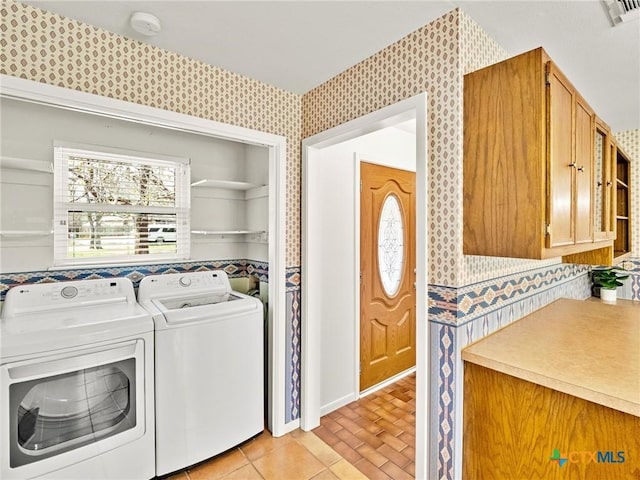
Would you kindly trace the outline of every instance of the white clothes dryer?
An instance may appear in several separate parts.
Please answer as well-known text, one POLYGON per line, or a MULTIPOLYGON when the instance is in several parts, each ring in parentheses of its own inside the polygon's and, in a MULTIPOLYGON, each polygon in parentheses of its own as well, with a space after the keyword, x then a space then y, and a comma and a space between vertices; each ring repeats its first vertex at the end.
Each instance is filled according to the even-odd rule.
POLYGON ((89 280, 18 286, 8 290, 0 322, 0 478, 5 479, 47 478, 52 479, 149 479, 155 477, 154 380, 154 343, 152 318, 136 301, 132 282, 125 277, 105 280, 89 280))
POLYGON ((190 273, 146 276, 141 282, 138 291, 139 303, 152 313, 155 322, 156 364, 156 472, 158 476, 179 470, 216 455, 262 432, 264 428, 263 343, 263 306, 260 300, 231 290, 230 283, 225 271, 205 271, 190 273))

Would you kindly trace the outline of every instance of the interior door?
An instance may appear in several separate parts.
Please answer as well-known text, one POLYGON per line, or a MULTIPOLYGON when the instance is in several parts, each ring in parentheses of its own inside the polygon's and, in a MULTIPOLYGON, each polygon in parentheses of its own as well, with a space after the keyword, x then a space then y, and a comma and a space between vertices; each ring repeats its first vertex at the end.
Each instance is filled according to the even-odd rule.
POLYGON ((362 162, 361 169, 360 268, 361 280, 360 319, 360 391, 364 390, 414 366, 416 356, 415 319, 416 307, 415 274, 415 173, 398 169, 362 162))

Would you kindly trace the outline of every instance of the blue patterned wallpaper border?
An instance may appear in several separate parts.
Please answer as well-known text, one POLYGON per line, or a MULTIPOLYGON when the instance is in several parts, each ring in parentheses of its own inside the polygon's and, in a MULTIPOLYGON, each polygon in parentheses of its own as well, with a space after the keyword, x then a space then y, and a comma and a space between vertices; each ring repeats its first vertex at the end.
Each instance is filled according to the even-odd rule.
POLYGON ((287 327, 288 348, 286 354, 285 398, 287 402, 285 414, 285 421, 288 422, 298 419, 300 415, 301 364, 301 291, 289 291, 286 293, 287 315, 286 323, 287 327))
POLYGON ((623 287, 618 287, 618 298, 640 301, 640 258, 631 258, 620 263, 618 266, 625 269, 629 275, 629 279, 625 281, 623 287))
POLYGON ((181 273, 211 270, 224 270, 230 278, 240 278, 252 275, 257 275, 261 282, 268 282, 268 262, 263 262, 245 259, 236 259, 234 260, 218 260, 199 262, 192 262, 146 265, 139 265, 115 267, 85 268, 0 274, 0 300, 4 300, 7 291, 13 286, 27 284, 56 282, 87 279, 95 279, 121 277, 128 277, 137 289, 141 279, 148 275, 171 273, 181 273))
POLYGON ((437 440, 438 450, 438 473, 437 478, 454 478, 453 452, 454 448, 454 420, 455 398, 455 366, 456 354, 455 347, 456 327, 447 325, 437 325, 437 356, 439 360, 438 371, 438 410, 437 414, 438 422, 438 436, 437 440))
POLYGON ((640 258, 630 258, 619 263, 618 266, 628 271, 632 274, 640 275, 640 258))
POLYGON ((285 415, 285 421, 289 422, 300 418, 300 390, 301 368, 301 300, 302 296, 301 287, 301 266, 296 267, 290 267, 286 269, 286 305, 287 309, 286 316, 287 333, 286 372, 285 397, 287 400, 285 415))
POLYGON ((629 279, 628 286, 622 291, 625 293, 620 294, 619 298, 629 299, 631 300, 640 301, 640 274, 632 274, 629 279))
POLYGON ((301 267, 297 266, 298 267, 288 267, 286 270, 286 292, 295 291, 301 291, 301 267))
POLYGON ((460 325, 533 294, 558 285, 588 272, 590 267, 585 265, 565 264, 559 264, 553 266, 519 273, 484 281, 458 288, 433 285, 429 285, 428 300, 428 311, 429 321, 452 325, 460 325))

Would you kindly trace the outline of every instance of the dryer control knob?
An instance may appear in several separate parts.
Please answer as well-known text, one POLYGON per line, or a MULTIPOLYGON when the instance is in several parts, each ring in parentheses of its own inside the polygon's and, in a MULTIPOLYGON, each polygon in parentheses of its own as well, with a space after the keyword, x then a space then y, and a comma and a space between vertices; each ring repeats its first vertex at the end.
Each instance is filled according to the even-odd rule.
POLYGON ((181 277, 179 280, 179 284, 182 286, 187 287, 191 285, 191 279, 187 277, 181 277))
POLYGON ((62 297, 68 299, 73 298, 78 294, 78 290, 76 287, 72 286, 65 286, 61 291, 61 293, 62 297))

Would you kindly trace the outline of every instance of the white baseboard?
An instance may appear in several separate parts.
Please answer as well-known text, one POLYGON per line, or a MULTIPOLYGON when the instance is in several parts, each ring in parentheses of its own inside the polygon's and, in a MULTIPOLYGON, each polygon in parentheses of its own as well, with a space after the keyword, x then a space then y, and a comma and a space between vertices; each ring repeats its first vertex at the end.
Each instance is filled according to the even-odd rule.
POLYGON ((363 391, 359 394, 355 393, 351 393, 320 407, 320 415, 321 417, 365 396, 388 386, 389 385, 394 383, 403 378, 416 372, 416 368, 415 366, 390 378, 378 384, 363 391))
POLYGON ((358 399, 358 395, 355 393, 351 393, 344 396, 334 401, 333 401, 326 405, 320 407, 320 415, 321 417, 338 409, 345 405, 346 405, 358 399))
POLYGON ((368 395, 386 387, 398 381, 399 380, 416 372, 416 368, 415 366, 411 368, 391 377, 388 379, 361 392, 359 398, 362 398, 368 395))

